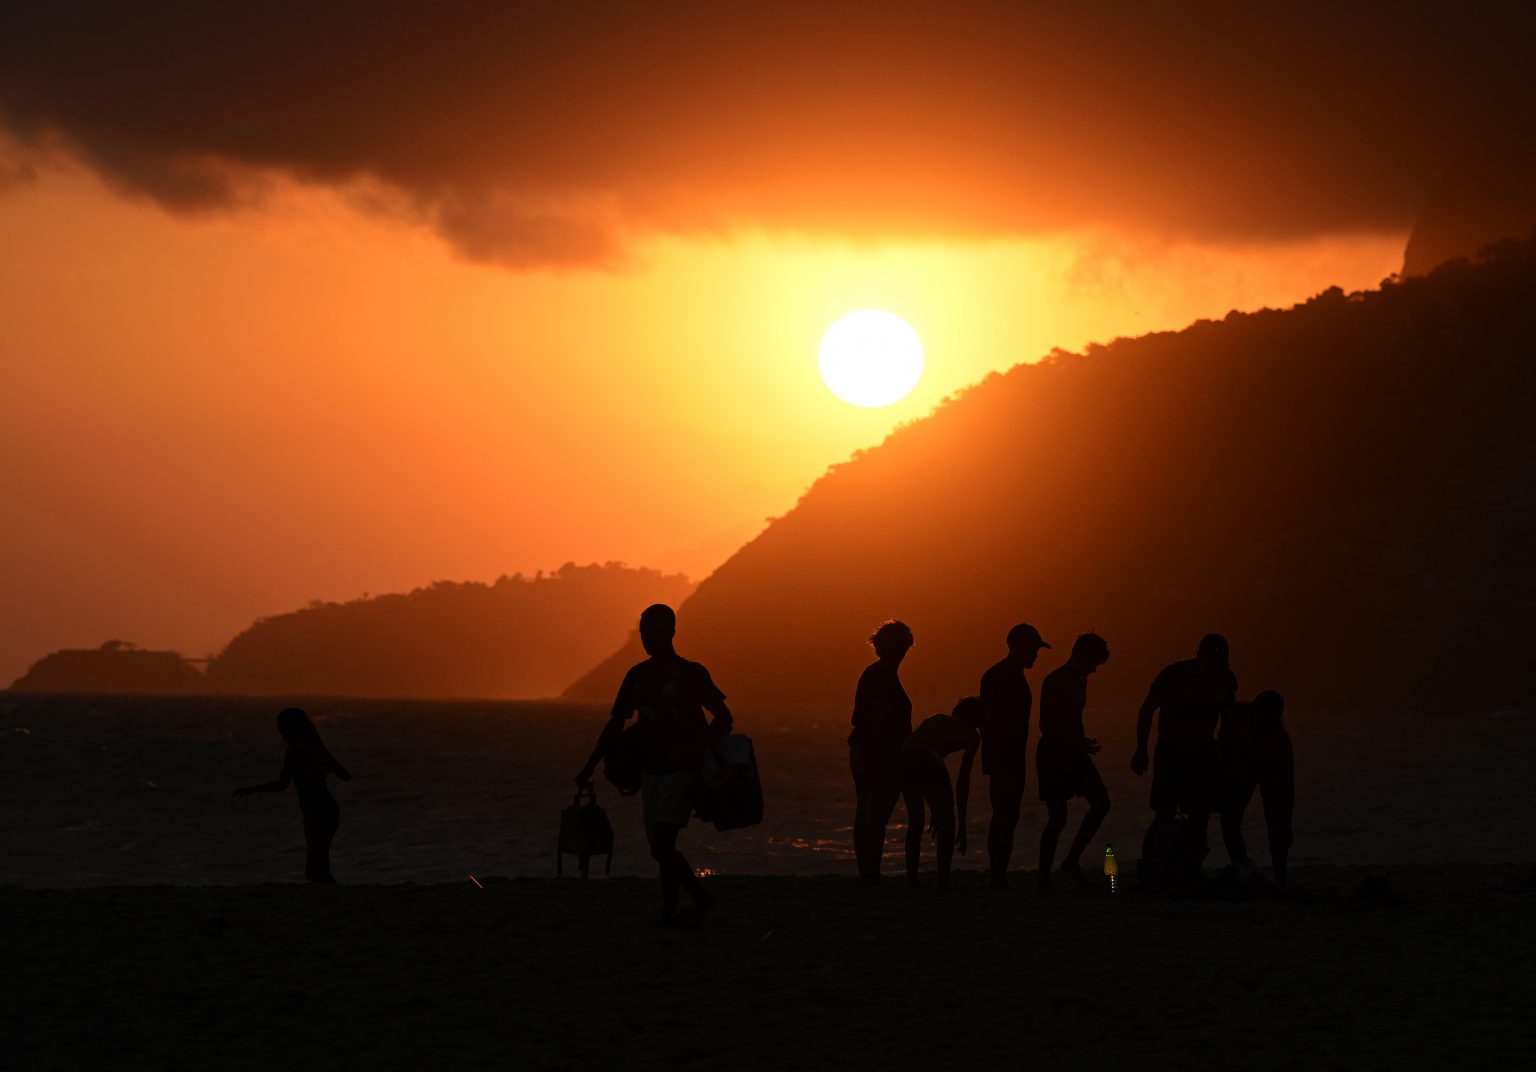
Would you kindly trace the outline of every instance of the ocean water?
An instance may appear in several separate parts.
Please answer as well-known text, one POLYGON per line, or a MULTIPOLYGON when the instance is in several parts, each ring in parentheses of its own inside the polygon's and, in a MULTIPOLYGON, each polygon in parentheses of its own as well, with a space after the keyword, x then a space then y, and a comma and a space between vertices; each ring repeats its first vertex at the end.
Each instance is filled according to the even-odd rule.
MULTIPOLYGON (((302 880, 303 842, 294 792, 230 799, 234 787, 275 779, 284 751, 275 729, 276 700, 216 698, 34 697, 0 695, 0 884, 47 887, 141 884, 215 885, 302 880)), ((343 817, 331 858, 340 882, 440 882, 479 876, 553 876, 559 810, 573 798, 573 779, 607 716, 601 707, 531 702, 401 702, 324 698, 305 702, 329 748, 354 774, 352 783, 332 783, 343 817)), ((1297 752, 1298 790, 1294 863, 1409 863, 1529 861, 1536 850, 1536 717, 1518 710, 1466 715, 1299 711, 1286 714, 1297 752)), ((736 711, 738 729, 753 736, 762 770, 768 813, 761 826, 722 834, 695 819, 679 843, 694 865, 721 874, 851 873, 852 789, 847 763, 845 710, 745 708, 736 711)), ((1122 860, 1134 859, 1147 821, 1146 781, 1130 773, 1134 710, 1089 710, 1087 726, 1105 747, 1098 761, 1115 803, 1094 851, 1110 840, 1122 860)), ((637 798, 622 798, 598 776, 598 794, 617 831, 613 875, 651 875, 637 798)), ((1043 811, 1029 786, 1014 858, 1015 869, 1032 868, 1043 811)), ((970 852, 957 866, 983 867, 987 801, 979 770, 971 793, 970 852)), ((1250 851, 1262 859, 1266 848, 1257 798, 1247 816, 1250 851)), ((887 843, 887 870, 900 870, 901 807, 887 843)), ((1213 822, 1211 867, 1225 861, 1213 822)))

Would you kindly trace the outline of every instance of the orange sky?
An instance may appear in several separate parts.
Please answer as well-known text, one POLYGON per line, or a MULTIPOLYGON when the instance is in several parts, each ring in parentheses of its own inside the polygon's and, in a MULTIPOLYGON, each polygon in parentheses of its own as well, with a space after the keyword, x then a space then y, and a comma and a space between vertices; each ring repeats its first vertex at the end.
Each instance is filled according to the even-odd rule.
POLYGON ((259 614, 423 584, 613 559, 701 577, 794 501, 818 474, 971 382, 1049 351, 1302 299, 1330 285, 1369 288, 1400 267, 1405 239, 1434 192, 1473 160, 1486 174, 1530 175, 1533 9, 1296 0, 1282 9, 1224 4, 822 3, 511 4, 277 0, 250 6, 173 0, 152 5, 0 4, 0 499, 8 509, 0 576, 0 685, 51 648, 122 639, 206 654, 259 614), (928 372, 913 395, 888 409, 863 411, 834 399, 818 381, 817 341, 836 317, 865 306, 904 316, 927 344, 928 372))
POLYGON ((206 654, 259 614, 445 579, 485 579, 577 561, 621 560, 701 577, 795 499, 822 470, 985 375, 1049 351, 1303 298, 1330 284, 1370 287, 1399 265, 1404 234, 1360 234, 1283 244, 1216 246, 1086 231, 1028 238, 855 244, 739 229, 704 238, 656 238, 640 246, 626 270, 517 271, 466 261, 431 230, 356 210, 348 198, 325 189, 280 183, 258 208, 187 218, 114 194, 82 169, 61 166, 0 196, 0 458, 0 497, 8 506, 6 553, 0 561, 0 681, 53 647, 94 645, 112 636, 206 654), (861 410, 834 399, 819 382, 815 351, 822 331, 843 312, 873 305, 910 320, 928 347, 926 376, 909 399, 883 410, 861 410))

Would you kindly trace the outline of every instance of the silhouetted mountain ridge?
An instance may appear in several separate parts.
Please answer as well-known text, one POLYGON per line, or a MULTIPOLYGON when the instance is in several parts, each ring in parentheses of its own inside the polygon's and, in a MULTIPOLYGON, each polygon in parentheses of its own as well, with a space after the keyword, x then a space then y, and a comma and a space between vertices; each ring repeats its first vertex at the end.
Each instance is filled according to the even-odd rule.
POLYGON ((307 608, 259 620, 235 637, 207 666, 207 688, 231 694, 322 694, 403 698, 532 698, 553 696, 624 638, 643 606, 653 602, 681 602, 694 587, 685 577, 613 564, 580 566, 568 563, 550 574, 502 577, 493 583, 441 581, 405 594, 383 595, 340 603, 313 603, 307 608))
MULTIPOLYGON (((1303 709, 1406 705, 1460 710, 1531 703, 1536 671, 1525 650, 1536 623, 1536 491, 1536 244, 1508 241, 1486 250, 1484 262, 1452 261, 1432 274, 1349 295, 1335 287, 1288 311, 1265 310, 1050 357, 994 375, 820 478, 797 504, 702 583, 680 611, 679 650, 706 663, 733 701, 850 701, 856 677, 871 655, 862 638, 883 617, 902 616, 918 638, 902 673, 920 713, 948 706, 1003 654, 1003 633, 1017 620, 1034 622, 1057 647, 1042 656, 1041 671, 1061 660, 1076 633, 1093 627, 1109 639, 1113 658, 1093 682, 1094 702, 1135 701, 1161 665, 1192 655, 1203 632, 1226 632, 1244 694, 1276 687, 1303 709)), ((579 681, 568 698, 607 700, 632 652, 617 653, 579 681)))

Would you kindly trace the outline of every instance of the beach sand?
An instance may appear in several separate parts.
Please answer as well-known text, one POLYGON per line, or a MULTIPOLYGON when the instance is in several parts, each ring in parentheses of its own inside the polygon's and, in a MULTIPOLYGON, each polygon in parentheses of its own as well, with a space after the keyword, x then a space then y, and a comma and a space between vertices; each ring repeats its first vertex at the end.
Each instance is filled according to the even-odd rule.
POLYGON ((489 879, 430 885, 0 888, 4 970, 0 1044, 7 1068, 382 1067, 943 1067, 983 1063, 1036 1068, 1344 1068, 1515 1067, 1536 1057, 1536 895, 1511 892, 1529 867, 1513 865, 1296 869, 1291 899, 1166 899, 1097 890, 1037 894, 1022 875, 1016 892, 987 893, 978 872, 962 872, 950 891, 910 890, 893 879, 871 891, 837 875, 711 878, 722 904, 697 930, 654 927, 655 887, 642 879, 489 879))

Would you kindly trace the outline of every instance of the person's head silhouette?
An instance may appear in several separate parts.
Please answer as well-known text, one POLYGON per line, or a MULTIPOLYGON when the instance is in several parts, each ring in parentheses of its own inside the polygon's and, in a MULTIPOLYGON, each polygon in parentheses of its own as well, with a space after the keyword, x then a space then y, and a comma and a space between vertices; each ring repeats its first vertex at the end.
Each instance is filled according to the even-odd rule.
POLYGON ((642 645, 648 655, 655 656, 670 654, 673 650, 673 640, 676 630, 676 614, 669 605, 657 603, 647 607, 641 614, 639 628, 642 645))
POLYGON ((1039 632, 1035 627, 1026 623, 1020 623, 1011 628, 1008 633, 1006 639, 1010 660, 1027 669, 1034 666, 1040 650, 1048 649, 1052 646, 1044 641, 1039 632))
POLYGON ((1197 660, 1208 669, 1213 670, 1226 671, 1229 667, 1229 650, 1226 638, 1219 634, 1211 633, 1201 639, 1197 652, 1197 660))
POLYGON ((915 642, 911 629, 903 622, 897 619, 890 619, 879 626, 868 638, 880 659, 892 661, 899 664, 915 642))
POLYGON ((1091 672, 1109 660, 1109 648, 1106 641, 1096 633, 1090 631, 1079 636, 1074 642, 1070 657, 1073 663, 1091 672))
POLYGON ((1265 690, 1257 695, 1252 702, 1250 708, 1254 725, 1261 731, 1272 731, 1280 726, 1285 706, 1284 698, 1275 690, 1265 690))
POLYGON ((291 745, 306 743, 318 743, 319 738, 318 732, 305 711, 295 706, 281 710, 277 717, 278 730, 284 741, 291 745))
POLYGON ((955 704, 950 716, 975 728, 980 727, 985 707, 980 697, 975 695, 962 698, 955 704))

